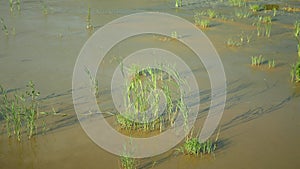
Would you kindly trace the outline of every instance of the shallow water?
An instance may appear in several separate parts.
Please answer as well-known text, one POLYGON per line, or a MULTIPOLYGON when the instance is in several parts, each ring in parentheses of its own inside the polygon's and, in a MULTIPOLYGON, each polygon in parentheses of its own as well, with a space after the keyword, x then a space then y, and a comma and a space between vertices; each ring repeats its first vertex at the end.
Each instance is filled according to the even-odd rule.
MULTIPOLYGON (((88 6, 92 8, 92 23, 97 29, 116 18, 133 13, 147 11, 158 11, 174 14, 193 22, 193 10, 206 9, 210 7, 225 14, 230 18, 234 16, 234 8, 218 1, 194 1, 180 9, 175 9, 172 1, 156 0, 152 1, 140 0, 91 1, 83 2, 78 0, 68 1, 55 1, 47 1, 48 15, 43 15, 43 8, 39 1, 22 1, 21 11, 10 15, 8 1, 0 1, 0 15, 4 20, 10 30, 15 27, 15 35, 5 36, 3 32, 0 33, 0 84, 9 89, 23 88, 29 80, 33 80, 41 92, 42 110, 51 111, 52 107, 66 116, 47 116, 47 126, 50 130, 44 135, 39 134, 31 140, 23 139, 22 143, 18 143, 13 139, 7 139, 5 130, 1 128, 0 141, 0 168, 6 169, 17 168, 67 168, 119 168, 119 157, 106 152, 91 141, 80 127, 73 107, 71 90, 72 86, 72 75, 75 62, 81 48, 92 33, 85 29, 88 6)), ((221 130, 220 139, 221 143, 213 157, 198 158, 175 154, 172 150, 162 155, 146 159, 139 159, 139 168, 243 168, 247 169, 258 168, 299 168, 300 149, 298 147, 300 140, 299 132, 300 126, 300 103, 300 86, 291 84, 289 76, 290 66, 297 58, 296 41, 292 35, 294 21, 300 18, 300 13, 291 13, 279 11, 273 22, 271 38, 261 37, 256 37, 256 28, 251 25, 253 19, 235 20, 212 19, 212 27, 204 31, 214 45, 220 56, 224 66, 228 84, 226 108, 220 124, 221 130), (250 66, 250 56, 263 54, 266 59, 276 59, 276 69, 267 69, 267 65, 257 69, 250 66), (250 43, 239 47, 227 47, 225 43, 229 38, 237 38, 242 32, 253 35, 250 43)), ((101 65, 102 74, 97 75, 100 79, 102 97, 98 100, 104 111, 113 111, 108 89, 110 76, 118 62, 116 55, 121 58, 136 50, 150 46, 163 48, 172 51, 181 56, 188 62, 202 87, 203 91, 209 90, 208 77, 201 63, 194 63, 193 54, 182 45, 174 41, 163 42, 154 36, 145 36, 130 39, 119 44, 108 54, 107 59, 101 65)), ((201 127, 207 113, 205 109, 210 101, 204 91, 203 101, 203 110, 199 116, 196 126, 201 127)), ((300 7, 300 1, 267 1, 271 3, 278 3, 281 7, 287 4, 293 7, 300 7)))

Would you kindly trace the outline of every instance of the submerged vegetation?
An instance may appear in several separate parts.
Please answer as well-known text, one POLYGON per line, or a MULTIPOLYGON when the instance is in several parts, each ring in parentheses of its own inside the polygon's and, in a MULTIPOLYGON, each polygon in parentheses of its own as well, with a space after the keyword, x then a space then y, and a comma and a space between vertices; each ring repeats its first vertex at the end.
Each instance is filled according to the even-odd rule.
POLYGON ((246 4, 245 0, 229 0, 230 5, 233 6, 241 7, 246 5, 246 4))
POLYGON ((175 6, 176 8, 181 7, 182 7, 182 0, 175 0, 175 6))
POLYGON ((118 114, 116 117, 117 122, 122 129, 144 131, 150 131, 157 130, 161 132, 166 128, 175 125, 175 120, 179 112, 184 114, 184 124, 187 124, 187 118, 188 110, 186 106, 182 97, 179 97, 181 92, 180 87, 181 84, 185 84, 185 82, 178 74, 174 69, 169 66, 163 66, 168 69, 168 73, 162 71, 163 69, 160 70, 149 67, 147 67, 141 71, 138 66, 135 65, 130 68, 131 76, 129 80, 125 85, 125 89, 126 93, 124 96, 124 103, 126 110, 122 114, 118 114), (163 101, 165 102, 165 107, 160 103, 163 101), (163 98, 162 93, 164 96, 163 98))
MULTIPOLYGON (((39 104, 38 99, 40 92, 36 90, 35 85, 31 80, 26 87, 25 93, 20 93, 16 92, 11 94, 6 91, 3 87, 0 87, 0 92, 1 96, 0 101, 0 113, 1 117, 5 120, 5 126, 7 133, 8 137, 15 136, 18 141, 21 141, 22 133, 26 131, 27 135, 29 139, 35 134, 37 133, 37 123, 38 117, 44 113, 39 112, 39 104)), ((45 122, 43 122, 43 128, 45 128, 45 122)))
POLYGON ((200 155, 209 154, 213 153, 216 149, 217 145, 216 142, 213 142, 209 140, 204 142, 200 142, 198 138, 190 138, 186 140, 183 146, 184 150, 184 153, 190 155, 196 155, 196 156, 200 155))
POLYGON ((10 12, 13 12, 16 7, 19 12, 21 9, 21 0, 9 0, 10 12))
POLYGON ((190 133, 190 136, 187 137, 183 145, 183 146, 178 149, 179 151, 187 155, 200 156, 214 153, 215 149, 216 150, 218 142, 220 132, 220 128, 217 133, 216 137, 214 141, 208 140, 201 142, 198 137, 193 137, 192 134, 193 132, 190 133))
POLYGON ((268 60, 268 64, 269 70, 271 68, 275 68, 276 64, 275 66, 275 60, 274 59, 272 60, 268 60))
POLYGON ((243 10, 236 10, 235 12, 235 16, 240 19, 249 18, 251 15, 251 13, 247 11, 243 10))
POLYGON ((135 159, 128 156, 129 155, 124 155, 123 157, 122 155, 120 159, 121 163, 121 169, 136 169, 136 161, 135 159))
POLYGON ((9 32, 6 24, 5 23, 3 18, 0 18, 0 22, 2 26, 2 28, 1 28, 5 35, 8 36, 9 34, 9 32))
POLYGON ((292 65, 291 68, 290 74, 291 78, 291 82, 296 82, 296 83, 300 82, 300 59, 298 59, 297 63, 292 65))
POLYGON ((252 4, 254 5, 250 5, 249 8, 251 10, 254 12, 257 12, 263 9, 262 8, 259 4, 252 4))
POLYGON ((294 25, 294 37, 295 37, 297 41, 297 45, 298 61, 294 64, 292 64, 290 73, 291 81, 294 82, 298 82, 296 83, 300 82, 300 22, 298 21, 296 21, 294 25))
POLYGON ((252 56, 251 59, 251 66, 259 66, 263 64, 264 60, 263 56, 261 55, 257 56, 252 56))
POLYGON ((271 16, 259 16, 257 22, 253 25, 256 25, 257 31, 257 36, 267 36, 269 38, 271 34, 272 23, 272 19, 271 16))
POLYGON ((86 68, 85 71, 88 76, 90 80, 92 88, 91 86, 91 92, 93 92, 93 94, 97 97, 99 94, 99 82, 96 78, 96 77, 93 76, 89 69, 86 68))
POLYGON ((201 17, 202 13, 198 12, 197 11, 194 15, 194 21, 196 26, 200 26, 202 28, 206 28, 210 27, 210 21, 206 19, 201 19, 201 17))
POLYGON ((87 30, 93 30, 94 28, 91 22, 91 8, 88 8, 88 13, 86 19, 87 24, 86 27, 87 30))
POLYGON ((242 33, 237 36, 238 37, 229 38, 226 43, 227 46, 230 47, 237 47, 241 46, 245 44, 249 44, 252 38, 252 35, 249 34, 245 34, 243 31, 242 33))
POLYGON ((300 57, 300 22, 298 21, 296 21, 294 25, 294 35, 297 41, 297 45, 298 57, 300 57))

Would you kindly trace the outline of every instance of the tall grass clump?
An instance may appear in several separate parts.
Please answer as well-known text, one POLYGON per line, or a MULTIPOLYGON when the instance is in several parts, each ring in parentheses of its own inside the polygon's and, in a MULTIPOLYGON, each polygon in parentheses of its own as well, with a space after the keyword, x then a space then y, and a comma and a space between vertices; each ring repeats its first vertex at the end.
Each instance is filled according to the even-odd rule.
POLYGON ((296 82, 296 83, 300 82, 300 59, 298 59, 298 60, 295 65, 294 63, 291 68, 290 74, 291 78, 291 82, 296 82))
POLYGON ((261 36, 263 35, 268 37, 269 38, 271 34, 272 23, 272 19, 271 16, 259 16, 257 22, 255 23, 257 30, 257 36, 261 36))
POLYGON ((175 0, 175 6, 176 8, 181 7, 182 7, 182 0, 175 0))
POLYGON ((276 64, 275 66, 275 60, 274 59, 272 60, 268 60, 268 68, 270 69, 271 68, 275 68, 276 64))
POLYGON ((210 154, 214 153, 217 147, 219 135, 220 133, 220 128, 219 130, 214 141, 209 140, 202 142, 200 141, 198 137, 193 137, 191 132, 189 137, 188 135, 183 145, 179 150, 180 151, 187 155, 191 155, 196 156, 210 154))
POLYGON ((31 80, 26 87, 26 91, 21 93, 16 92, 14 93, 9 93, 2 87, 0 87, 0 95, 1 93, 0 102, 0 114, 5 121, 5 125, 8 137, 15 136, 19 142, 23 132, 26 132, 29 139, 35 134, 37 133, 37 122, 39 114, 39 103, 37 99, 40 94, 40 92, 36 90, 35 85, 31 80))
POLYGON ((179 97, 181 92, 180 88, 180 84, 186 83, 185 82, 174 69, 169 66, 164 66, 164 68, 168 69, 168 73, 159 69, 155 69, 150 67, 147 67, 141 70, 139 66, 133 65, 129 70, 131 75, 125 85, 124 103, 126 111, 119 114, 116 117, 117 122, 122 129, 144 131, 152 131, 157 130, 161 132, 168 127, 173 126, 178 113, 183 113, 185 119, 184 124, 187 124, 187 114, 188 110, 186 105, 184 103, 183 98, 179 97), (162 110, 161 100, 165 102, 165 108, 162 110), (162 95, 163 92, 164 98, 162 95))
POLYGON ((300 21, 296 21, 294 25, 294 35, 297 41, 297 45, 298 57, 300 57, 300 21))
POLYGON ((264 60, 263 56, 261 55, 257 56, 252 56, 251 59, 251 66, 259 66, 263 64, 264 60))
POLYGON ((18 11, 21 11, 21 0, 9 0, 10 12, 13 12, 16 7, 18 11))
POLYGON ((218 17, 217 16, 217 15, 216 11, 212 10, 213 9, 208 9, 207 12, 208 17, 211 19, 218 17))
POLYGON ((258 4, 252 4, 254 5, 250 5, 249 8, 252 12, 256 12, 262 10, 262 7, 258 4))
MULTIPOLYGON (((120 168, 123 169, 136 169, 138 164, 136 159, 131 157, 132 153, 133 155, 132 149, 131 151, 126 147, 126 143, 124 146, 123 144, 123 151, 121 156, 120 157, 120 163, 121 161, 120 168)), ((130 140, 129 144, 132 146, 132 140, 130 140)), ((131 136, 130 139, 132 139, 131 136)))
POLYGON ((246 4, 245 0, 229 0, 229 4, 232 6, 234 6, 241 7, 246 5, 246 4))
POLYGON ((200 26, 202 28, 206 28, 210 27, 210 21, 205 19, 201 19, 201 17, 202 13, 198 12, 197 11, 194 15, 194 22, 196 26, 200 26))
POLYGON ((8 36, 9 34, 9 32, 6 24, 5 23, 3 18, 0 18, 0 22, 2 26, 2 28, 1 28, 5 35, 8 36))
POLYGON ((251 13, 247 11, 243 10, 236 10, 235 12, 235 16, 240 19, 242 19, 249 18, 251 15, 251 13))

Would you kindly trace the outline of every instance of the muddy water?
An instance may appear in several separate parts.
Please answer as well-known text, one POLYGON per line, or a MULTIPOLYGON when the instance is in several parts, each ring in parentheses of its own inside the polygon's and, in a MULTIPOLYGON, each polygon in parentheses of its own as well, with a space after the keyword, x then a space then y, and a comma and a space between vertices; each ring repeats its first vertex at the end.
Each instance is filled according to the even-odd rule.
MULTIPOLYGON (((0 15, 4 20, 10 32, 10 36, 5 36, 3 32, 0 33, 0 84, 10 89, 22 88, 29 80, 33 80, 41 92, 42 109, 49 112, 53 107, 59 112, 67 116, 47 116, 47 126, 50 130, 44 135, 38 135, 29 141, 25 139, 22 143, 18 143, 13 139, 7 139, 5 130, 1 130, 0 141, 0 168, 6 169, 21 168, 73 168, 119 168, 119 158, 101 149, 89 139, 79 125, 73 108, 71 90, 72 71, 79 52, 81 48, 92 33, 85 31, 87 8, 92 6, 92 23, 97 29, 113 19, 132 13, 146 11, 156 11, 167 12, 193 21, 193 11, 210 7, 225 14, 229 18, 234 17, 234 8, 218 1, 189 1, 190 4, 178 10, 173 8, 173 2, 159 0, 151 1, 141 0, 120 1, 89 1, 85 2, 75 1, 47 1, 48 15, 43 15, 43 8, 39 1, 25 1, 21 4, 22 9, 20 13, 10 14, 8 1, 0 1, 0 15)), ((273 22, 271 38, 256 37, 255 27, 251 26, 252 20, 230 20, 213 19, 211 28, 204 30, 218 51, 224 66, 227 78, 228 90, 226 108, 221 123, 220 146, 213 157, 195 158, 175 154, 171 151, 156 157, 139 160, 139 168, 243 168, 247 169, 258 168, 299 168, 300 150, 298 146, 300 141, 300 113, 300 86, 294 85, 289 82, 290 65, 297 60, 296 43, 292 33, 293 24, 296 19, 300 19, 300 14, 279 11, 273 22), (276 68, 269 70, 266 65, 256 69, 250 66, 250 56, 263 54, 266 59, 276 59, 276 68), (251 42, 240 47, 226 47, 225 42, 230 38, 238 38, 238 33, 253 34, 251 42)), ((200 63, 194 63, 192 53, 181 45, 173 41, 164 42, 155 37, 135 37, 116 46, 102 64, 100 69, 108 73, 113 71, 118 62, 115 56, 124 57, 131 52, 149 45, 163 47, 179 55, 189 62, 203 90, 209 90, 209 85, 205 71, 200 63)), ((110 98, 107 94, 109 76, 99 75, 102 95, 99 101, 105 111, 113 111, 110 98)), ((289 3, 291 7, 300 7, 299 1, 268 1, 283 6, 289 3)), ((207 112, 203 111, 199 116, 196 126, 201 127, 207 112)), ((208 101, 204 99, 203 105, 208 107, 208 101)))

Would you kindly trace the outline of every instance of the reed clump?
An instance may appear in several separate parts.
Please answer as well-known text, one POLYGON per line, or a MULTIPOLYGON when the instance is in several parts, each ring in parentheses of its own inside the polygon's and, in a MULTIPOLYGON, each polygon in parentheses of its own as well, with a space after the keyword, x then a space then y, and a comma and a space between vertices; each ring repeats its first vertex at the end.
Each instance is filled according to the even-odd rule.
POLYGON ((139 66, 134 65, 130 68, 131 76, 125 85, 124 103, 126 111, 116 115, 116 120, 121 129, 143 131, 154 131, 156 130, 161 132, 168 127, 175 125, 175 120, 178 114, 179 113, 183 113, 185 127, 187 124, 187 119, 188 109, 183 99, 180 95, 181 94, 180 85, 186 83, 172 67, 164 65, 164 68, 168 68, 168 73, 160 69, 156 69, 149 67, 140 70, 139 66))
MULTIPOLYGON (((0 85, 0 95, 1 93, 0 102, 0 114, 5 122, 5 126, 8 137, 15 136, 19 142, 21 140, 23 132, 26 132, 28 139, 33 138, 31 137, 37 133, 37 121, 40 115, 38 98, 40 93, 36 88, 34 83, 31 80, 26 86, 26 92, 15 92, 13 93, 6 90, 0 85)), ((45 128, 45 123, 44 126, 45 128)))

